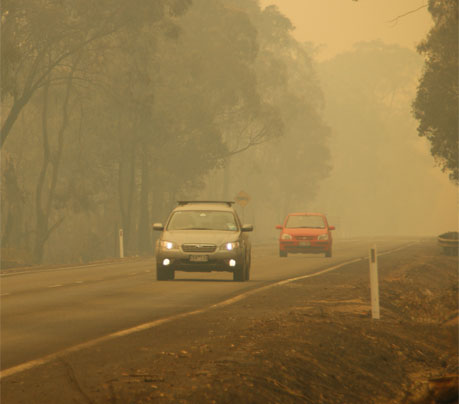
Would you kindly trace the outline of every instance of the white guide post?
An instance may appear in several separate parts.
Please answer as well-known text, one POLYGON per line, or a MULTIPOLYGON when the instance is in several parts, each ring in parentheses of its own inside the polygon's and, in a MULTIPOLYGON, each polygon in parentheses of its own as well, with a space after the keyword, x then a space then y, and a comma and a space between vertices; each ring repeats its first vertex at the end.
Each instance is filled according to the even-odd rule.
POLYGON ((120 258, 124 258, 124 251, 123 234, 123 229, 119 229, 119 248, 120 258))
POLYGON ((372 319, 380 319, 379 293, 378 273, 377 258, 377 254, 376 245, 370 248, 370 254, 369 258, 370 266, 370 279, 371 297, 372 319))

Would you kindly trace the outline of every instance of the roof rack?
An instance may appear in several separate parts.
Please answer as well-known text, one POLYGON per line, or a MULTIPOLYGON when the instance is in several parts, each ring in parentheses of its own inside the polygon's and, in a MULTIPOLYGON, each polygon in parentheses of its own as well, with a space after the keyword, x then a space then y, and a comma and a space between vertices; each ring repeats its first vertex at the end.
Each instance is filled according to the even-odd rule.
POLYGON ((217 204, 222 203, 220 204, 225 204, 231 207, 231 205, 235 203, 234 201, 213 201, 205 200, 207 201, 201 200, 194 200, 192 201, 177 201, 178 205, 181 206, 186 205, 191 203, 208 204, 217 204))

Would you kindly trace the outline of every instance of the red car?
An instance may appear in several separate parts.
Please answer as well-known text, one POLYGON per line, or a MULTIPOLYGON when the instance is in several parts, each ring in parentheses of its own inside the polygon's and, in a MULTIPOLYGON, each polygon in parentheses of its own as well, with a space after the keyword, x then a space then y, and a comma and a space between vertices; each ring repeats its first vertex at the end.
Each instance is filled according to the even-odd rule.
POLYGON ((326 257, 332 257, 332 237, 331 230, 335 230, 335 226, 329 226, 325 215, 318 213, 290 213, 285 220, 283 226, 277 224, 276 229, 282 230, 279 239, 279 253, 280 257, 287 257, 288 253, 324 253, 326 257))

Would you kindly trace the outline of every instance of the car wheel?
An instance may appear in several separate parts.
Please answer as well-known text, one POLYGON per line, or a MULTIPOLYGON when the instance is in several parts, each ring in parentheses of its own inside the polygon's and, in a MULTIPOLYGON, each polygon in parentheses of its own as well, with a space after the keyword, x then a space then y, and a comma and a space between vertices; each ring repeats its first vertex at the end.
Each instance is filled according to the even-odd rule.
POLYGON ((158 281, 163 280, 173 280, 175 276, 175 272, 173 269, 169 268, 165 268, 159 265, 157 265, 157 279, 158 281))
POLYGON ((246 280, 246 268, 245 261, 236 266, 233 272, 233 281, 241 282, 246 280))
POLYGON ((288 252, 287 251, 279 250, 279 256, 282 257, 286 257, 288 256, 288 252))
POLYGON ((245 279, 246 281, 250 280, 250 276, 251 260, 251 256, 249 252, 249 256, 247 262, 248 262, 245 269, 245 279))
POLYGON ((326 252, 325 253, 325 257, 332 257, 332 250, 331 249, 326 252))

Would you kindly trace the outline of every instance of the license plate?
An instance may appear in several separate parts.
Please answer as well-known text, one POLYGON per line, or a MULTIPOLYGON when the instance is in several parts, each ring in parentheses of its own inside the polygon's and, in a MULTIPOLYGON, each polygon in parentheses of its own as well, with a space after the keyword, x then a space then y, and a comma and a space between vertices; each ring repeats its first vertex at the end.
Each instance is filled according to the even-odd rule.
POLYGON ((207 262, 208 260, 208 256, 206 255, 192 255, 189 258, 191 263, 192 262, 207 262))
POLYGON ((308 241, 300 241, 299 244, 299 246, 310 246, 310 242, 308 241))

